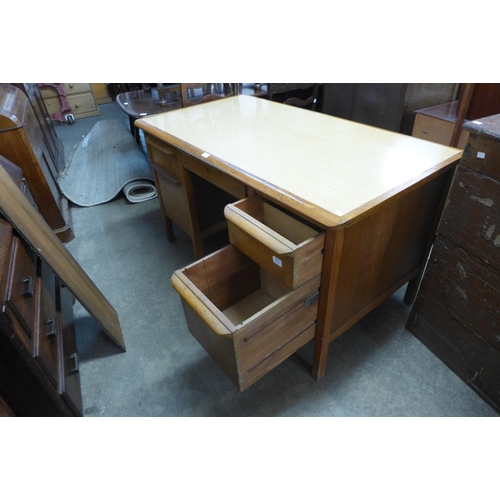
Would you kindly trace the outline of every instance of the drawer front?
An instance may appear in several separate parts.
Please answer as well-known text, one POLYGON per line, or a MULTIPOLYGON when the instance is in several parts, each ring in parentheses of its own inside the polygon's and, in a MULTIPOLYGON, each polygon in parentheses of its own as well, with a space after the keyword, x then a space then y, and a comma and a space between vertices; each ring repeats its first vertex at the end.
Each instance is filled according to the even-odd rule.
POLYGON ((324 233, 319 232, 275 207, 265 202, 260 197, 252 197, 226 206, 224 213, 228 222, 229 238, 231 243, 288 287, 294 289, 300 286, 321 273, 322 269, 324 242, 324 233))
POLYGON ((272 312, 266 311, 265 317, 256 318, 254 325, 247 325, 239 332, 234 334, 234 346, 240 381, 240 390, 244 390, 262 377, 308 342, 314 338, 317 318, 320 278, 317 277, 293 292, 283 303, 277 304, 272 312))
POLYGON ((179 164, 176 150, 170 147, 165 144, 148 137, 147 144, 150 160, 155 166, 169 174, 175 180, 180 180, 179 164))
POLYGON ((91 112, 97 111, 98 109, 92 94, 90 93, 85 93, 72 96, 68 96, 68 100, 75 115, 91 112))
POLYGON ((71 408, 75 415, 79 416, 83 416, 83 408, 76 341, 74 328, 73 305, 73 299, 67 288, 61 286, 56 282, 56 288, 58 295, 58 305, 60 305, 57 316, 60 327, 59 346, 63 354, 62 370, 60 388, 60 393, 63 399, 71 408))
POLYGON ((13 258, 11 270, 12 276, 10 288, 7 294, 7 302, 10 307, 26 330, 27 334, 32 338, 35 330, 36 306, 36 296, 38 284, 36 273, 37 256, 22 239, 15 237, 13 248, 13 258))
POLYGON ((46 373, 54 388, 58 388, 59 357, 58 340, 59 330, 58 319, 56 313, 56 278, 53 272, 47 264, 42 262, 41 268, 40 285, 40 312, 34 357, 46 373))
POLYGON ((153 171, 155 182, 162 207, 163 213, 176 224, 187 233, 191 234, 190 212, 183 186, 181 183, 170 176, 164 174, 163 170, 158 170, 153 164, 153 171))
POLYGON ((81 93, 91 93, 92 89, 90 83, 65 83, 64 86, 66 93, 67 96, 74 94, 81 93))
POLYGON ((500 182, 471 170, 460 165, 457 170, 438 232, 497 270, 500 270, 500 182))
POLYGON ((204 163, 183 153, 179 152, 178 154, 179 160, 183 167, 184 167, 215 185, 238 199, 244 198, 246 195, 246 188, 244 184, 224 173, 217 170, 212 167, 208 166, 204 163))
POLYGON ((467 167, 477 172, 488 176, 500 182, 500 146, 499 141, 489 137, 470 135, 468 144, 460 161, 460 165, 467 167))
MULTIPOLYGON (((82 94, 67 96, 68 103, 70 104, 72 110, 75 115, 91 112, 94 112, 98 110, 97 105, 91 93, 82 94)), ((59 98, 52 98, 45 100, 46 107, 49 114, 52 114, 60 112, 62 108, 59 98)))

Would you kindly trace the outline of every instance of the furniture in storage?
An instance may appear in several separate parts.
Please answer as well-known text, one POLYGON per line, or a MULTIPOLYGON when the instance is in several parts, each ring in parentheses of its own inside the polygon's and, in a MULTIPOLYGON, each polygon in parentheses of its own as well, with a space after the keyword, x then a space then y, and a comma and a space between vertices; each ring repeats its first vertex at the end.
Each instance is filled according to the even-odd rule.
POLYGON ((470 135, 452 185, 446 207, 438 229, 438 233, 419 293, 407 323, 407 328, 460 377, 493 407, 500 412, 500 189, 500 114, 465 123, 464 127, 470 135))
MULTIPOLYGON (((63 83, 68 102, 76 119, 99 115, 100 111, 94 97, 90 83, 63 83)), ((47 109, 50 114, 61 112, 62 106, 57 89, 50 87, 42 87, 41 92, 47 109)))
MULTIPOLYGON (((18 416, 82 416, 83 410, 73 318, 73 299, 67 288, 63 286, 59 278, 49 266, 39 258, 35 252, 6 219, 0 214, 0 395, 14 414, 18 416)), ((16 166, 0 157, 0 163, 33 204, 32 199, 21 172, 16 166)))
MULTIPOLYGON (((412 136, 445 145, 450 145, 455 127, 457 116, 457 109, 458 101, 451 102, 437 105, 415 111, 416 115, 412 133, 412 136)), ((457 147, 461 149, 465 148, 469 134, 466 130, 462 129, 457 147)))
POLYGON ((45 110, 37 89, 31 84, 24 84, 24 92, 10 84, 0 84, 0 154, 22 169, 31 193, 40 213, 51 228, 63 243, 74 239, 67 199, 61 193, 57 184, 57 178, 64 166, 64 151, 45 110))
MULTIPOLYGON (((294 293, 320 278, 319 299, 314 333, 315 347, 313 374, 319 380, 325 373, 329 343, 409 281, 405 301, 412 303, 427 257, 451 176, 462 151, 430 142, 255 97, 241 95, 136 120, 136 126, 144 130, 151 161, 161 180, 156 179, 162 210, 167 226, 173 222, 187 229, 194 241, 195 257, 199 259, 202 249, 199 243, 200 218, 216 206, 216 197, 205 198, 208 183, 240 200, 254 193, 269 204, 313 228, 318 234, 303 235, 312 245, 325 238, 319 276, 308 275, 304 284, 295 283, 294 293), (196 176, 205 182, 198 185, 192 181, 196 176), (167 194, 178 201, 169 202, 167 194)), ((259 276, 267 278, 273 257, 285 261, 273 252, 280 249, 284 258, 291 250, 300 252, 301 242, 285 244, 274 232, 289 240, 283 227, 262 228, 270 220, 257 213, 250 222, 244 213, 252 211, 247 199, 228 208, 226 215, 239 209, 245 222, 238 224, 249 234, 242 237, 238 230, 231 237, 252 260, 261 254, 267 262, 254 263, 259 266, 259 276), (259 251, 255 241, 256 228, 261 230, 261 240, 270 236, 270 249, 267 253, 259 251)), ((233 338, 220 349, 234 350, 227 357, 238 360, 240 355, 235 345, 239 336, 226 321, 225 306, 204 294, 201 284, 192 278, 191 269, 175 273, 173 286, 181 282, 187 296, 200 305, 188 321, 212 325, 216 320, 225 325, 233 338)), ((213 255, 192 266, 194 274, 211 266, 213 255)), ((270 323, 279 317, 268 304, 261 312, 271 314, 270 323)), ((236 365, 240 388, 247 385, 236 365)), ((215 265, 215 274, 223 275, 224 267, 215 265)), ((315 260, 316 247, 309 256, 298 258, 315 260)), ((228 280, 228 295, 236 287, 228 280)), ((220 206, 220 220, 225 216, 220 206)))

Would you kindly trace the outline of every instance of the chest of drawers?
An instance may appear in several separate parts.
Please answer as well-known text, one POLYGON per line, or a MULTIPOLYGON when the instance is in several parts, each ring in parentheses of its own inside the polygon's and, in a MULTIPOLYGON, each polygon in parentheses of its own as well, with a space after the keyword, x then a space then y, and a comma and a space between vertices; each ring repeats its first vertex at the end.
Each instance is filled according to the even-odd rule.
MULTIPOLYGON (((73 299, 67 288, 63 286, 57 274, 43 261, 17 232, 8 221, 0 215, 0 396, 16 416, 82 416, 82 402, 73 319, 73 299)), ((20 169, 0 156, 0 163, 30 201, 34 204, 20 169)))
MULTIPOLYGON (((91 85, 90 83, 63 83, 67 99, 72 109, 75 118, 83 118, 100 114, 99 108, 94 97, 91 85)), ((56 89, 51 87, 45 87, 41 89, 41 93, 48 111, 51 114, 60 112, 62 108, 58 93, 56 89)))
POLYGON ((438 229, 438 234, 417 299, 406 327, 469 385, 498 411, 500 411, 500 114, 468 123, 464 127, 470 134, 464 154, 457 169, 444 213, 438 229))

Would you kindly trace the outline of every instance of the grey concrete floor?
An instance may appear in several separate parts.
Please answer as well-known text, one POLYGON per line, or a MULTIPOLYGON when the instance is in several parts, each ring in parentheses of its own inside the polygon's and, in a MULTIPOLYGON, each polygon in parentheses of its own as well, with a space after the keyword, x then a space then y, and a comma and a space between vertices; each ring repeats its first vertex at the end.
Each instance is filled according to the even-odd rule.
MULTIPOLYGON (((75 320, 85 416, 324 416, 499 416, 496 412, 404 328, 411 308, 403 303, 403 288, 330 345, 326 376, 317 383, 311 376, 313 345, 309 343, 243 393, 237 390, 188 331, 179 297, 170 284, 172 272, 194 261, 190 239, 178 228, 176 232, 177 242, 167 243, 157 199, 133 205, 120 194, 112 201, 99 206, 84 208, 70 205, 76 238, 66 246, 118 312, 127 348, 127 353, 121 353, 82 306, 75 304, 75 320)), ((56 125, 56 131, 65 145, 66 156, 98 120, 112 118, 128 123, 128 119, 114 103, 100 105, 101 114, 96 117, 81 119, 72 125, 56 125)))

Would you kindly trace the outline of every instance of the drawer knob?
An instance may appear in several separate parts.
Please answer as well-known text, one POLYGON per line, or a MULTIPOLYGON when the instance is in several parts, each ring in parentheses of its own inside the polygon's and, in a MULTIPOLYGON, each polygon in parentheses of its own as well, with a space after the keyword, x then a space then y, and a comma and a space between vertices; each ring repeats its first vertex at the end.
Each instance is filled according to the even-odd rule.
POLYGON ((50 317, 45 323, 45 324, 50 325, 50 330, 46 333, 47 337, 52 338, 54 338, 56 336, 57 332, 57 327, 56 318, 54 317, 50 317))
POLYGON ((74 86, 73 83, 70 83, 69 86, 71 88, 75 87, 74 86))
POLYGON ((33 297, 34 293, 34 281, 33 277, 29 277, 23 278, 22 282, 26 284, 26 288, 22 293, 23 298, 28 298, 33 297))

